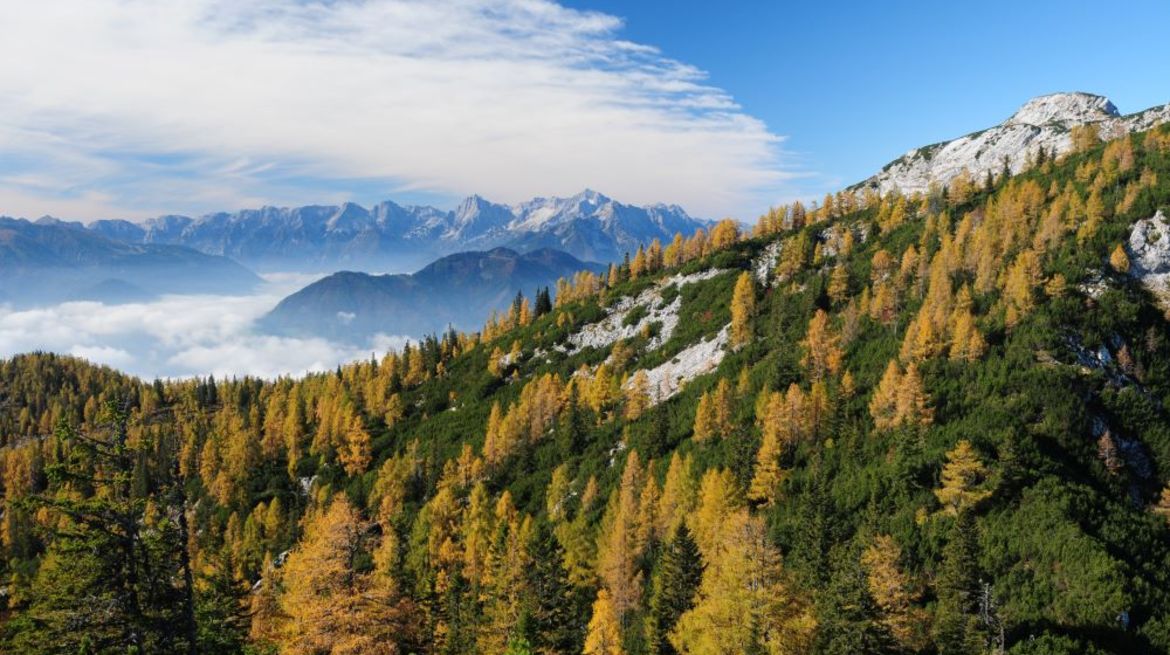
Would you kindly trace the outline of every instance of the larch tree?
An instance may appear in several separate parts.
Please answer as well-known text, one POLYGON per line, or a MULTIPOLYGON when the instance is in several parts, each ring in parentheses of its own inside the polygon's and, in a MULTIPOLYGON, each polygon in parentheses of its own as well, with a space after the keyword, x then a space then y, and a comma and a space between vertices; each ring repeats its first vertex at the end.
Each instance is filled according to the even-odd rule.
POLYGON ((764 652, 779 655, 807 653, 811 647, 816 623, 809 609, 786 584, 779 551, 768 541, 763 520, 753 516, 745 509, 739 509, 724 516, 711 548, 693 608, 682 614, 669 638, 679 654, 696 655, 764 652))
POLYGON ((879 534, 861 554, 861 563, 865 571, 869 592, 880 609, 882 621, 896 641, 904 648, 913 651, 922 650, 924 633, 922 629, 925 619, 922 611, 914 605, 917 599, 910 581, 900 566, 902 551, 897 542, 889 535, 879 534))
POLYGON ((827 288, 827 292, 831 302, 838 305, 848 297, 849 277, 846 267, 842 264, 837 264, 831 271, 827 288))
POLYGON ((805 351, 802 363, 808 371, 810 378, 814 381, 823 379, 839 370, 843 357, 843 353, 839 345, 840 338, 831 331, 828 314, 823 310, 817 309, 809 323, 805 338, 801 344, 805 351))
POLYGON ((727 469, 710 469, 703 475, 700 485, 696 509, 690 518, 690 527, 706 561, 711 562, 718 546, 722 529, 727 516, 742 507, 743 503, 737 483, 731 471, 727 469))
POLYGON ((625 390, 625 404, 623 413, 626 420, 635 421, 651 406, 649 380, 645 370, 638 370, 631 378, 625 390))
POLYGON ((357 569, 359 559, 370 552, 370 526, 344 496, 338 496, 325 509, 308 519, 303 540, 290 554, 283 570, 285 589, 280 598, 281 609, 288 618, 280 640, 280 652, 292 655, 315 655, 319 653, 376 654, 394 655, 411 633, 414 625, 412 604, 400 594, 395 582, 389 575, 375 571, 362 573, 357 569))
POLYGON ((1119 243, 1112 251, 1109 259, 1110 265, 1116 272, 1124 274, 1129 272, 1130 268, 1130 260, 1124 247, 1119 243))
POLYGON ((955 448, 946 453, 947 460, 941 474, 941 487, 933 492, 946 512, 952 515, 957 515, 991 495, 991 491, 986 488, 989 481, 990 472, 968 440, 960 440, 955 448))
POLYGON ((731 305, 731 322, 730 335, 733 348, 740 348, 747 344, 752 338, 751 321, 755 312, 755 292, 754 283, 751 273, 745 271, 739 277, 734 288, 731 305))
POLYGON ((901 377, 897 395, 896 407, 897 421, 898 425, 923 426, 931 425, 933 419, 933 411, 930 405, 930 399, 925 391, 916 363, 910 363, 901 377))
POLYGON ((344 442, 340 452, 339 458, 347 474, 351 476, 360 475, 366 471, 371 461, 371 438, 364 426, 360 416, 354 415, 344 436, 344 442))
POLYGON ((619 487, 613 492, 599 531, 597 572, 609 594, 614 612, 623 626, 626 615, 638 604, 643 588, 642 574, 637 563, 642 553, 643 544, 639 538, 639 502, 646 477, 636 451, 631 450, 628 456, 619 487))
POLYGON ((608 591, 604 587, 599 590, 592 608, 592 614, 587 627, 587 632, 583 651, 584 655, 625 655, 622 643, 620 622, 608 591))
POLYGON ((779 491, 779 487, 785 476, 785 472, 780 463, 780 458, 782 451, 779 441, 779 431, 774 429, 768 429, 763 432, 762 444, 757 452, 754 471, 748 494, 748 499, 764 506, 770 506, 775 502, 779 491))
POLYGON ((902 383, 902 374, 896 360, 890 360, 880 381, 869 403, 869 412, 874 421, 876 427, 879 431, 890 430, 899 425, 898 414, 898 401, 899 389, 902 383))

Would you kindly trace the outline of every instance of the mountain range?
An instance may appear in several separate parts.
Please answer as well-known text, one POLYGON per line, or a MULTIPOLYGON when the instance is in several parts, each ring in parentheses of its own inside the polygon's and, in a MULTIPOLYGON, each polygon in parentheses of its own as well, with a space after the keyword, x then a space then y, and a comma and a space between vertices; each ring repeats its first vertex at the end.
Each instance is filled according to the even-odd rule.
POLYGON ((443 257, 413 274, 374 275, 348 271, 335 273, 313 283, 282 300, 260 323, 267 332, 295 336, 316 336, 360 343, 376 333, 416 336, 443 332, 448 326, 463 330, 477 330, 491 311, 506 309, 520 290, 531 298, 539 287, 552 286, 559 277, 569 277, 581 270, 603 271, 604 265, 584 262, 562 251, 545 248, 523 253, 502 247, 486 251, 469 251, 443 257))
POLYGON ((1133 114, 1122 115, 1114 104, 1104 96, 1079 92, 1044 95, 1031 99, 1003 123, 959 138, 913 149, 886 165, 880 172, 856 185, 852 189, 871 188, 883 193, 897 190, 905 194, 927 191, 932 183, 946 185, 966 170, 972 179, 981 181, 989 171, 997 175, 1007 166, 1012 173, 1019 173, 1042 147, 1047 155, 1062 155, 1073 148, 1071 132, 1075 126, 1093 124, 1103 139, 1114 139, 1126 134, 1147 130, 1170 120, 1170 104, 1156 106, 1133 114))
POLYGON ((339 268, 402 271, 422 266, 440 256, 467 250, 487 250, 502 246, 522 251, 546 248, 561 249, 582 260, 614 261, 656 238, 666 241, 679 232, 689 234, 708 223, 689 216, 680 206, 661 204, 638 206, 621 203, 590 189, 568 198, 538 198, 515 205, 498 204, 476 195, 467 198, 448 212, 428 206, 400 205, 388 200, 369 208, 353 203, 296 207, 270 207, 208 214, 197 218, 171 215, 150 219, 140 224, 122 220, 98 220, 86 226, 89 231, 128 243, 182 245, 210 254, 227 256, 258 270, 335 270, 339 268))
POLYGON ((128 243, 80 228, 75 224, 45 218, 34 223, 23 219, 0 217, 0 303, 45 305, 66 300, 92 300, 114 303, 145 299, 163 293, 245 293, 261 281, 255 274, 227 257, 206 254, 181 245, 128 243))

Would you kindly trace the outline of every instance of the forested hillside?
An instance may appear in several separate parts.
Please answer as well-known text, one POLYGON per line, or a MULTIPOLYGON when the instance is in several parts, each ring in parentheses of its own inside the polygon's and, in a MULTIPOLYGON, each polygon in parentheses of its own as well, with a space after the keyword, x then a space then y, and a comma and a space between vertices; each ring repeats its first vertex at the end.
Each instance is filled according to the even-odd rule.
POLYGON ((471 334, 445 334, 390 355, 301 379, 143 382, 70 358, 35 353, 0 363, 2 514, 3 651, 26 653, 585 653, 591 655, 750 653, 1170 653, 1170 342, 1165 311, 1131 271, 1130 226, 1170 205, 1170 127, 1101 144, 1088 127, 1075 135, 1076 151, 1057 160, 1039 151, 1023 174, 968 178, 914 197, 838 194, 813 207, 779 206, 743 235, 730 220, 667 245, 654 243, 605 275, 583 273, 471 334))

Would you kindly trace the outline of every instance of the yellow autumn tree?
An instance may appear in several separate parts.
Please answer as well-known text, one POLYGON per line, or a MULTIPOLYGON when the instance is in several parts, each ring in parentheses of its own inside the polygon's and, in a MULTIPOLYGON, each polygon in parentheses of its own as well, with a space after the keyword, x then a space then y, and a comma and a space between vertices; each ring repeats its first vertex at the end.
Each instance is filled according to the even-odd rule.
POLYGON ((1111 253, 1109 261, 1112 268, 1119 273, 1128 273, 1130 268, 1130 260, 1124 247, 1119 243, 1111 253))
POLYGON ((910 363, 901 378, 898 390, 896 407, 898 424, 925 426, 931 424, 933 419, 933 411, 930 406, 930 400, 923 387, 923 383, 918 371, 917 364, 910 363))
POLYGON ((917 598, 909 579, 900 566, 902 554, 901 548, 891 536, 879 533, 861 555, 861 563, 865 570, 869 591, 881 611, 881 620, 895 640, 904 648, 911 651, 920 651, 923 645, 925 613, 914 605, 917 598))
POLYGON ((896 360, 891 360, 888 364, 882 377, 869 403, 869 412, 878 430, 887 430, 898 426, 897 407, 898 390, 901 384, 901 372, 896 360))
POLYGON ((760 652, 772 655, 795 655, 809 652, 816 625, 815 619, 807 603, 787 586, 779 550, 768 541, 763 520, 750 514, 746 509, 739 509, 726 515, 720 523, 716 541, 704 556, 706 564, 693 607, 681 616, 668 639, 681 655, 731 654, 760 652))
POLYGON ((343 447, 340 453, 340 460, 347 474, 351 476, 359 475, 365 472, 371 462, 371 439, 359 416, 354 416, 351 420, 345 435, 343 447))
POLYGON ((692 473, 693 463, 690 453, 684 459, 677 450, 672 454, 658 502, 659 506, 656 514, 659 535, 669 535, 674 533, 675 529, 687 519, 695 505, 697 492, 696 483, 692 473))
POLYGON ((280 609, 288 617, 280 636, 279 645, 281 653, 292 655, 316 655, 320 653, 373 654, 392 655, 399 652, 398 644, 408 639, 415 625, 412 603, 400 594, 396 583, 387 571, 360 572, 356 569, 358 558, 371 550, 369 525, 344 496, 337 496, 325 510, 308 518, 302 541, 290 554, 283 568, 284 592, 280 597, 280 609))
POLYGON ((760 447, 756 455, 754 474, 749 488, 748 499, 768 507, 775 502, 779 487, 786 473, 780 464, 781 447, 777 430, 765 430, 760 447))
POLYGON ((808 370, 810 378, 815 381, 823 379, 831 374, 835 374, 840 368, 843 357, 843 352, 839 345, 840 338, 833 333, 829 325, 829 316, 824 310, 818 309, 810 320, 804 341, 800 342, 805 351, 802 363, 808 370))
POLYGON ((583 651, 585 655, 624 655, 624 650, 622 644, 619 620, 614 610, 610 595, 605 588, 601 588, 592 607, 592 615, 589 621, 583 651))
POLYGON ((639 602, 643 587, 642 575, 637 566, 637 561, 641 556, 645 543, 639 539, 639 503, 645 478, 636 450, 629 452, 619 487, 612 494, 598 534, 598 555, 597 570, 604 586, 608 590, 613 612, 620 621, 639 602))
POLYGON ((960 440, 955 448, 946 453, 947 460, 943 467, 941 478, 941 487, 933 491, 946 512, 955 516, 962 510, 972 506, 991 495, 991 491, 987 488, 989 472, 968 440, 960 440))
POLYGON ((648 377, 645 370, 638 370, 632 377, 625 390, 625 396, 624 417, 628 420, 636 420, 650 407, 651 403, 649 391, 650 387, 648 377))
POLYGON ((832 303, 838 304, 844 301, 847 297, 849 280, 848 272, 843 264, 837 264, 831 271, 827 288, 827 292, 832 303))
POLYGON ((690 518, 690 527, 706 562, 710 562, 715 555, 724 521, 733 512, 743 506, 738 486, 732 472, 727 469, 709 469, 703 475, 700 485, 696 509, 690 518))
POLYGON ((739 277, 734 288, 731 306, 731 326, 730 331, 731 343, 734 348, 739 348, 748 343, 752 338, 751 319, 755 312, 755 293, 754 284, 751 273, 745 271, 739 277))

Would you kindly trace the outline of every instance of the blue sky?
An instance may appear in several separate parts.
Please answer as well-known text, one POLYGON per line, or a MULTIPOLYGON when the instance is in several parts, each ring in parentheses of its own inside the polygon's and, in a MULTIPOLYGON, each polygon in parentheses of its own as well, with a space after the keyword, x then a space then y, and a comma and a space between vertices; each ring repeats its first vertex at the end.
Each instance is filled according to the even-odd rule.
POLYGON ((565 0, 472 0, 456 3, 374 0, 329 2, 192 0, 182 3, 139 3, 132 0, 48 0, 0 4, 1 60, 21 63, 0 70, 0 215, 143 218, 164 213, 198 213, 258 206, 394 199, 449 207, 472 192, 506 203, 594 188, 627 202, 677 202, 699 216, 752 219, 772 203, 816 196, 862 179, 907 149, 989 126, 1005 118, 1030 96, 1078 89, 1108 95, 1124 113, 1170 101, 1170 52, 1161 33, 1170 22, 1170 3, 1129 2, 1123 11, 1088 2, 844 3, 565 0))
POLYGON ((1170 23, 1170 3, 1159 1, 1110 3, 1075 1, 885 2, 788 2, 672 0, 663 2, 623 2, 615 0, 571 0, 566 4, 625 17, 624 37, 663 48, 664 53, 707 70, 712 83, 727 90, 749 113, 765 121, 772 131, 788 137, 786 145, 796 164, 818 174, 818 184, 853 183, 910 148, 958 136, 1002 121, 1030 97, 1058 91, 1085 91, 1108 96, 1123 114, 1170 102, 1170 49, 1166 44, 1166 28, 1170 23))

